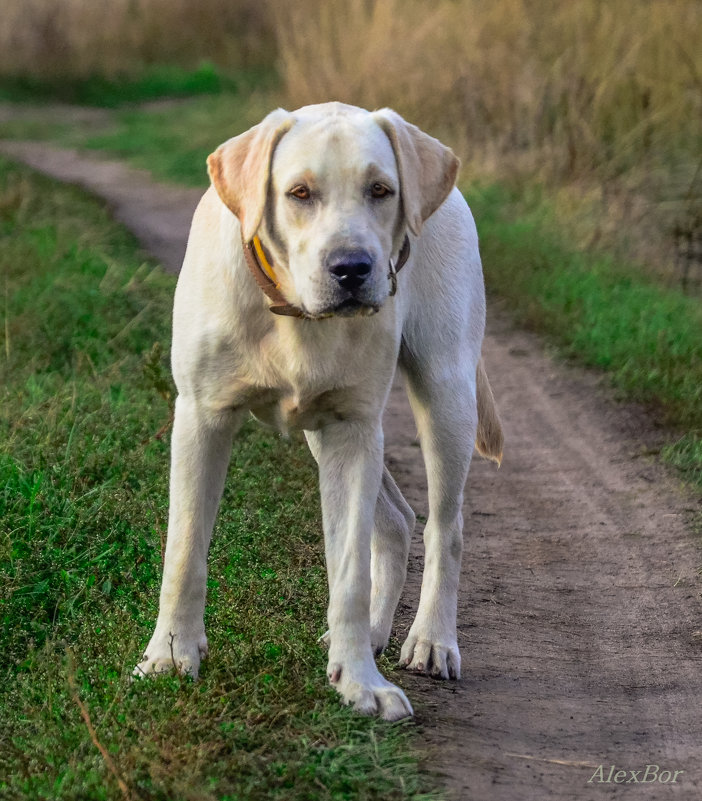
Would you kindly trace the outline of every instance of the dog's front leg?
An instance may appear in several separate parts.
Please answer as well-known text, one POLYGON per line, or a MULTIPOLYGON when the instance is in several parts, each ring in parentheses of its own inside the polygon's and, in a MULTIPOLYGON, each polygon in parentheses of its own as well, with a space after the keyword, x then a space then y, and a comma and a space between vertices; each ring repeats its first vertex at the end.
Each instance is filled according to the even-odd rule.
POLYGON ((158 617, 154 633, 133 675, 137 676, 168 671, 174 667, 197 678, 201 658, 208 653, 204 625, 208 548, 229 462, 233 435, 243 419, 243 413, 230 411, 213 413, 194 400, 178 396, 171 445, 171 468, 169 521, 158 617))
POLYGON ((333 423, 315 434, 308 434, 318 458, 329 591, 328 623, 330 640, 328 674, 330 681, 347 703, 352 703, 357 710, 365 714, 377 713, 387 720, 395 720, 412 714, 412 709, 404 693, 380 674, 375 663, 371 645, 370 629, 371 551, 370 546, 376 503, 380 487, 383 465, 383 436, 380 424, 333 423))

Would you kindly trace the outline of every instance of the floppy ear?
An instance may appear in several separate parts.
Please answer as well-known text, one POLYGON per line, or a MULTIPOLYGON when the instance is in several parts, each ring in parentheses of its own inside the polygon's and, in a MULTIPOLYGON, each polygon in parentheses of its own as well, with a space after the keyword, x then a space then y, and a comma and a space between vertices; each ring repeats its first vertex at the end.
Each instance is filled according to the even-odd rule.
POLYGON ((294 119, 290 113, 282 109, 277 109, 265 117, 263 121, 246 132, 223 143, 207 160, 209 176, 220 198, 239 219, 244 241, 249 242, 255 234, 262 219, 268 186, 273 152, 279 140, 292 127, 294 119))
POLYGON ((393 110, 385 108, 374 113, 375 120, 389 138, 393 148, 398 166, 401 186, 401 198, 408 227, 416 236, 421 230, 423 222, 435 212, 447 197, 454 185, 460 163, 451 149, 406 121, 393 110))

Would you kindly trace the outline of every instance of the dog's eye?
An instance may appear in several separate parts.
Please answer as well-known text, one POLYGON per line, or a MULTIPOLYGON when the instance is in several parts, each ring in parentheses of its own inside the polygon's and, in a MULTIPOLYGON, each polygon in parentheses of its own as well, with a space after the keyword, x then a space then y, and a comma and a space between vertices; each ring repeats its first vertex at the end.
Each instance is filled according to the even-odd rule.
POLYGON ((392 190, 391 190, 386 186, 381 183, 377 182, 371 185, 370 192, 372 198, 381 199, 393 194, 392 190))
POLYGON ((309 200, 311 197, 311 193, 309 187, 302 185, 297 185, 290 190, 288 194, 292 197, 301 200, 309 200))

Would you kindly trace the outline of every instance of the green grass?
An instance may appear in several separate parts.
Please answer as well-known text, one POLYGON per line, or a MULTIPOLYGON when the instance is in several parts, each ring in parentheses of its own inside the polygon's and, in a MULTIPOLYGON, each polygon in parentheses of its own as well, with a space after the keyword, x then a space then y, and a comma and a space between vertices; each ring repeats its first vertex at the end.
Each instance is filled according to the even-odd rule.
POLYGON ((686 478, 702 489, 702 305, 699 297, 687 296, 647 278, 637 267, 616 262, 606 254, 576 250, 552 224, 553 216, 545 199, 528 207, 503 187, 493 186, 469 191, 469 199, 478 223, 487 286, 508 302, 518 321, 555 341, 561 353, 585 365, 606 371, 624 398, 647 404, 660 422, 684 433, 662 450, 666 459, 681 469, 686 478))
POLYGON ((175 676, 130 684, 129 673, 149 638, 156 615, 167 502, 168 424, 174 397, 166 362, 173 281, 141 254, 132 238, 110 220, 105 208, 72 188, 60 186, 4 162, 0 162, 0 681, 0 796, 15 799, 178 799, 204 801, 275 799, 421 799, 426 788, 412 751, 411 724, 391 725, 353 715, 326 685, 325 656, 315 641, 325 627, 326 581, 322 554, 315 467, 303 446, 248 426, 237 444, 211 552, 206 620, 212 653, 197 683, 175 676))
POLYGON ((85 137, 81 143, 84 147, 106 151, 125 159, 136 166, 148 169, 156 176, 165 180, 197 186, 205 185, 208 181, 205 165, 207 156, 225 140, 259 122, 272 107, 267 95, 250 95, 244 103, 237 94, 224 94, 214 97, 195 98, 178 106, 149 111, 140 109, 124 110, 117 113, 114 130, 85 137))
POLYGON ((45 110, 40 107, 0 122, 0 138, 48 141, 64 146, 102 151, 107 155, 121 158, 136 166, 150 170, 157 178, 199 187, 207 184, 206 158, 221 142, 259 122, 279 102, 274 92, 265 89, 245 92, 224 91, 218 95, 194 97, 157 108, 131 107, 104 111, 98 120, 88 125, 77 125, 51 107, 45 110))
POLYGON ((693 433, 688 433, 664 446, 662 452, 664 459, 677 468, 688 482, 702 489, 702 434, 699 429, 693 433))
POLYGON ((83 79, 68 79, 64 76, 59 76, 54 80, 26 75, 0 77, 0 99, 15 102, 39 102, 44 101, 61 102, 108 108, 114 108, 124 104, 149 101, 166 97, 184 97, 238 90, 240 84, 266 78, 260 69, 252 74, 243 73, 237 78, 223 72, 210 62, 204 61, 194 70, 172 65, 155 65, 145 69, 138 75, 125 75, 110 78, 99 75, 92 75, 83 79))

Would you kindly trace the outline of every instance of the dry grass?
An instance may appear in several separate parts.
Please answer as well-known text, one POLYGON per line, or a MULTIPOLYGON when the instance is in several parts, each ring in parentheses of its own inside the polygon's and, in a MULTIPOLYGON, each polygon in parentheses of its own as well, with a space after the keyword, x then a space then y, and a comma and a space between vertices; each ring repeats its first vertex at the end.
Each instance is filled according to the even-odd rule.
POLYGON ((203 58, 230 69, 270 60, 270 32, 264 3, 252 0, 136 0, 4 0, 0 20, 0 75, 79 79, 97 75, 110 78, 135 74, 148 65, 168 63, 186 67, 196 66, 203 58))
POLYGON ((333 97, 368 106, 390 104, 435 130, 450 130, 467 157, 477 148, 496 156, 505 153, 549 153, 554 168, 571 176, 606 164, 613 173, 671 143, 699 144, 702 103, 702 49, 694 45, 702 39, 702 10, 696 0, 625 2, 582 1, 577 3, 556 3, 551 0, 502 0, 490 4, 475 0, 440 0, 427 14, 427 4, 417 0, 349 1, 342 5, 305 0, 275 7, 277 34, 287 92, 292 103, 314 102, 333 97))
POLYGON ((627 250, 644 259, 676 260, 674 235, 686 243, 686 235, 702 236, 702 171, 698 170, 702 141, 702 6, 695 0, 649 0, 638 2, 590 0, 568 3, 545 0, 441 0, 430 7, 418 0, 349 1, 341 5, 302 0, 277 7, 276 29, 286 90, 291 106, 333 98, 370 107, 390 105, 453 144, 466 163, 464 175, 482 177, 535 176, 557 187, 577 183, 577 192, 564 192, 560 200, 570 219, 581 219, 582 241, 610 244, 614 231, 624 226, 636 233, 626 243, 627 250), (667 235, 667 250, 658 240, 667 235))

